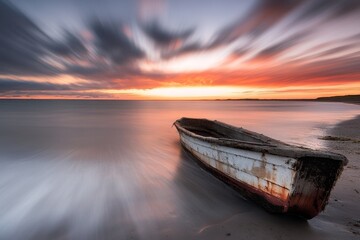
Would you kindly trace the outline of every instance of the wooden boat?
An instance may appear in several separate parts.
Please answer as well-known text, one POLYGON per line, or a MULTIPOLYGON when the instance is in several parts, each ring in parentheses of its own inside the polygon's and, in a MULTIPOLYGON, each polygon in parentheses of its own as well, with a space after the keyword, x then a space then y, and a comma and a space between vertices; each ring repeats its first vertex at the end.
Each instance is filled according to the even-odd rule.
POLYGON ((240 190, 245 196, 257 202, 271 212, 295 214, 310 220, 324 209, 328 201, 331 190, 347 162, 346 157, 338 154, 314 150, 290 145, 268 137, 242 128, 238 128, 221 122, 204 119, 181 118, 174 123, 179 133, 182 145, 187 150, 205 167, 216 176, 240 190))

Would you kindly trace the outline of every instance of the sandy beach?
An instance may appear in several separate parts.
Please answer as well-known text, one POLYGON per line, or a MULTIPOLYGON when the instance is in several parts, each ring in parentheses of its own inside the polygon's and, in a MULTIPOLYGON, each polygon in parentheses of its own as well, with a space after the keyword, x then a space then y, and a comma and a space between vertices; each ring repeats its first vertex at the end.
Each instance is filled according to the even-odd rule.
POLYGON ((307 221, 294 217, 270 214, 259 208, 259 211, 243 214, 239 214, 218 224, 206 227, 198 235, 203 239, 315 239, 360 239, 360 233, 360 174, 360 115, 353 119, 341 122, 327 132, 327 135, 341 140, 326 140, 326 148, 330 151, 345 155, 349 161, 336 185, 333 190, 326 208, 323 212, 316 217, 307 221))
POLYGON ((325 213, 327 213, 332 216, 332 220, 336 223, 346 228, 349 232, 353 233, 353 236, 359 238, 360 236, 360 177, 360 115, 353 119, 339 123, 339 124, 328 133, 332 136, 343 137, 344 141, 328 141, 328 146, 331 151, 345 155, 349 161, 348 165, 346 166, 342 175, 334 189, 330 200, 328 208, 325 213))

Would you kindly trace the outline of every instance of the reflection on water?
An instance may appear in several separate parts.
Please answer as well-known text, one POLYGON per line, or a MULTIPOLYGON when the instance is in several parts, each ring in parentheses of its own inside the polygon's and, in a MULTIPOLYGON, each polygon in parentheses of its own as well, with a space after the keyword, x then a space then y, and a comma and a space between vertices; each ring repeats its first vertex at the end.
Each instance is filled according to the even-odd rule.
POLYGON ((140 239, 177 238, 194 237, 205 227, 225 220, 236 214, 260 211, 257 206, 244 200, 235 192, 201 169, 180 147, 176 130, 170 127, 174 121, 183 116, 216 119, 259 132, 284 141, 312 147, 322 148, 321 141, 317 139, 326 129, 341 120, 350 118, 360 111, 358 106, 336 103, 290 102, 263 102, 157 101, 0 101, 0 239, 104 239, 116 239, 129 238, 140 239))

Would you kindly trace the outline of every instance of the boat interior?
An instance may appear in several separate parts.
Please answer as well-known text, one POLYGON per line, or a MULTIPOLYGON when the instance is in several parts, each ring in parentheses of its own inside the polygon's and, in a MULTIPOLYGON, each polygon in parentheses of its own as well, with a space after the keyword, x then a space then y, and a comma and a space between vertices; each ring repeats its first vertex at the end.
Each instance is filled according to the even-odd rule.
POLYGON ((205 119, 199 119, 183 118, 179 121, 181 126, 187 130, 193 133, 204 137, 208 137, 228 139, 247 142, 262 143, 266 143, 259 138, 240 128, 233 128, 225 126, 216 122, 217 121, 212 121, 205 119))

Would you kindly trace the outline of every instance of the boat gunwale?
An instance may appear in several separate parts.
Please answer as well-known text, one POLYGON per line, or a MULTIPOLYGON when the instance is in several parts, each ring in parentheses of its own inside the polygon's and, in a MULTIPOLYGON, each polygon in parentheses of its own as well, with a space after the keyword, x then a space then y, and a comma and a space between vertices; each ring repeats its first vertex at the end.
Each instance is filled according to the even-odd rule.
POLYGON ((263 152, 281 156, 293 158, 297 159, 302 158, 313 158, 314 161, 319 160, 330 160, 341 161, 345 167, 348 162, 346 157, 337 153, 327 152, 291 145, 255 132, 242 128, 240 128, 215 120, 214 121, 203 118, 188 118, 184 117, 175 121, 174 124, 177 129, 185 134, 200 140, 214 144, 235 148, 259 152, 263 152), (235 139, 209 137, 200 135, 193 132, 185 128, 182 123, 185 120, 210 122, 235 131, 240 134, 246 134, 250 136, 263 142, 264 143, 259 143, 239 140, 235 139))

